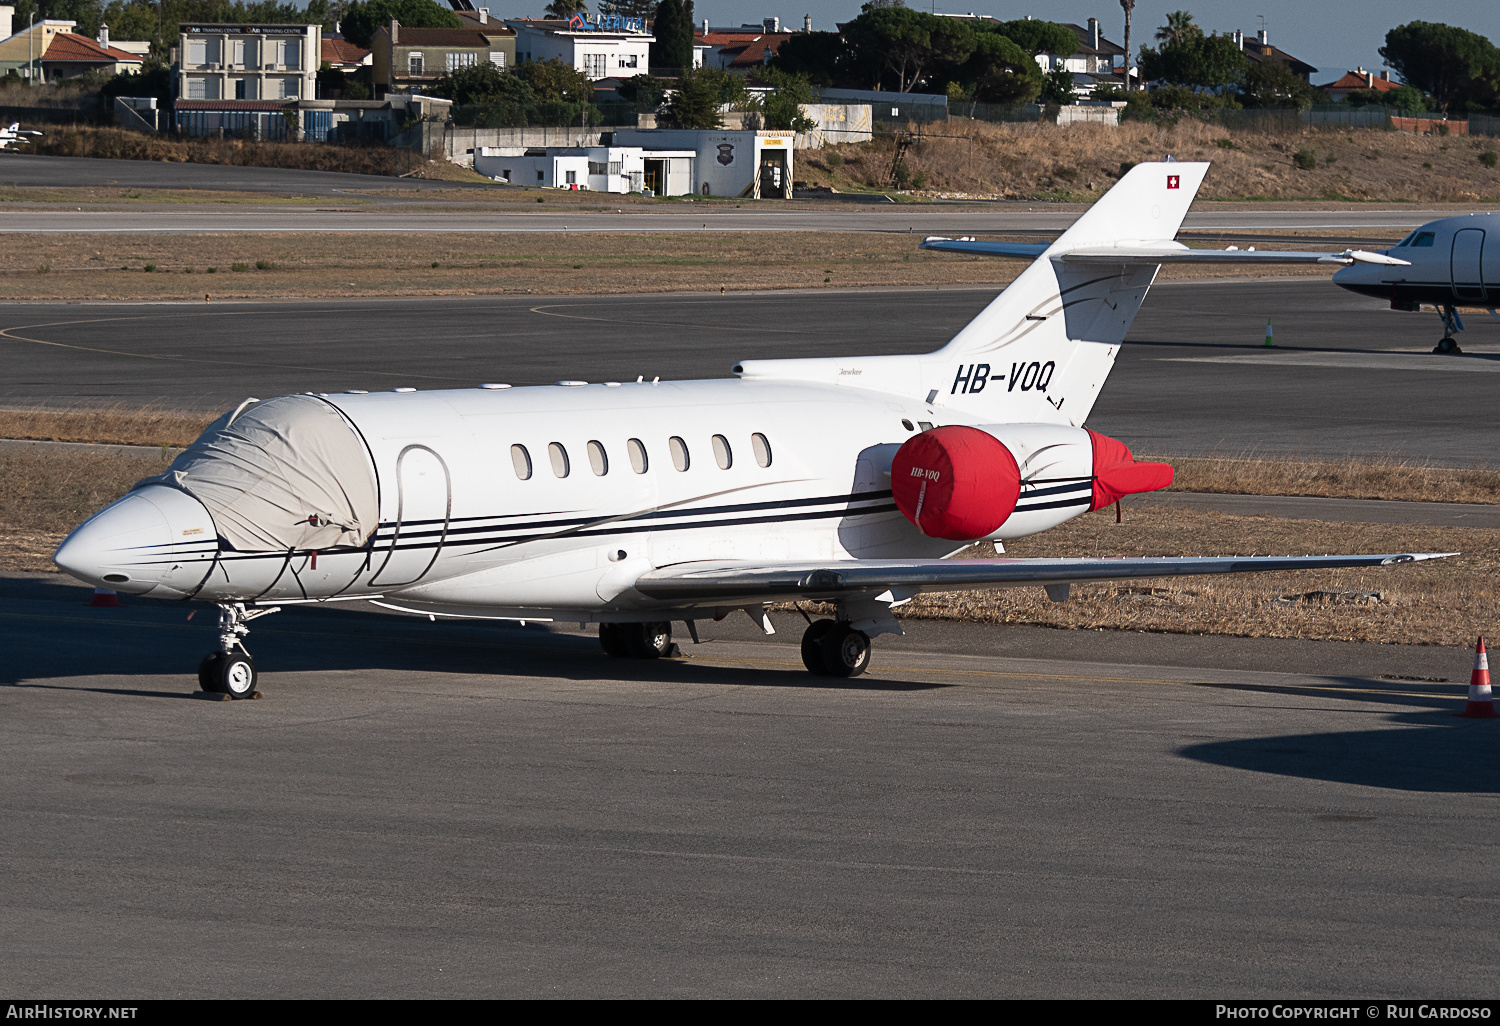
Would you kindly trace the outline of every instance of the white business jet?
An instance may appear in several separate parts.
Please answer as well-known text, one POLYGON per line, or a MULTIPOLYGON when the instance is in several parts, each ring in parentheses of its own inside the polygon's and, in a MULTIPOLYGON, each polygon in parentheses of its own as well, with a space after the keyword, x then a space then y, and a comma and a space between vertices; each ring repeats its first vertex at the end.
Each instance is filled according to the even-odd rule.
POLYGON ((1415 312, 1424 304, 1434 306, 1441 316, 1445 333, 1432 352, 1458 355, 1462 353, 1453 336, 1464 329, 1459 306, 1487 308, 1493 316, 1500 301, 1500 214, 1489 213, 1445 218, 1424 224, 1382 254, 1401 259, 1394 265, 1363 264, 1342 269, 1333 276, 1333 282, 1354 292, 1388 300, 1392 309, 1415 312))
POLYGON ((30 137, 41 137, 43 132, 28 130, 22 130, 18 122, 12 122, 8 127, 0 128, 0 150, 6 149, 13 145, 25 145, 31 141, 30 137))
POLYGON ((1171 482, 1171 467, 1134 461, 1127 446, 1083 426, 1160 264, 1167 261, 1360 260, 1363 254, 1202 254, 1171 241, 1208 166, 1197 162, 1139 164, 1050 247, 929 240, 928 247, 1035 257, 1018 279, 944 347, 926 355, 744 361, 724 380, 584 383, 518 388, 492 383, 462 390, 295 395, 248 401, 215 423, 160 476, 147 480, 72 532, 54 556, 59 566, 87 583, 123 592, 217 604, 221 645, 199 668, 203 687, 241 698, 254 694, 257 671, 243 644, 249 621, 287 605, 369 600, 391 609, 440 617, 597 623, 605 653, 649 659, 671 652, 671 624, 745 611, 770 634, 769 603, 807 600, 834 603, 837 616, 811 622, 801 644, 812 673, 851 677, 866 670, 872 636, 902 632, 894 611, 920 591, 1037 584, 1062 601, 1071 582, 1296 568, 1375 566, 1429 558, 1426 554, 1108 559, 948 559, 979 539, 1003 543, 1171 482))

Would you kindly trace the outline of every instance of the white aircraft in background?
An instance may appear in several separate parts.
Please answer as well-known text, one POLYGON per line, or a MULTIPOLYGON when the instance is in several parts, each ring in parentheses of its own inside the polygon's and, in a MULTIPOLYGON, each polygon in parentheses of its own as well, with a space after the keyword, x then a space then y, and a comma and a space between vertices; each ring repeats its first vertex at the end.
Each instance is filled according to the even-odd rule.
POLYGON ((1350 266, 1335 273, 1333 282, 1351 291, 1388 300, 1392 309, 1416 313, 1424 303, 1437 308, 1443 320, 1444 335, 1432 352, 1458 355, 1462 352, 1452 335, 1465 329, 1457 308, 1464 306, 1487 308, 1493 316, 1500 301, 1500 214, 1489 213, 1445 218, 1424 224, 1382 254, 1401 259, 1399 264, 1350 266))
POLYGON ((9 148, 12 144, 19 145, 25 145, 31 141, 28 137, 41 137, 43 132, 28 130, 22 130, 18 122, 12 122, 8 127, 0 128, 0 151, 9 148))
POLYGON ((670 652, 672 623, 746 612, 770 634, 769 603, 806 600, 835 603, 836 617, 811 622, 801 642, 811 672, 852 677, 868 667, 871 637, 902 631, 893 611, 921 591, 1038 584, 1060 602, 1071 582, 1299 568, 1375 566, 1429 558, 1428 554, 1265 557, 947 559, 980 539, 1002 544, 1171 481, 1170 466, 1134 461, 1127 446, 1083 427, 1161 262, 1396 261, 1366 254, 1192 252, 1172 240, 1208 167, 1203 163, 1147 163, 1137 166, 1053 244, 1033 246, 928 239, 927 247, 1036 257, 1017 280, 943 348, 924 355, 742 361, 728 380, 584 383, 518 388, 494 383, 462 390, 296 395, 246 402, 211 426, 164 474, 148 480, 71 532, 54 557, 61 568, 86 582, 121 592, 215 603, 220 609, 220 647, 199 667, 202 686, 240 698, 254 694, 257 671, 243 644, 248 621, 287 605, 361 600, 434 617, 597 622, 606 653, 651 658, 670 652))

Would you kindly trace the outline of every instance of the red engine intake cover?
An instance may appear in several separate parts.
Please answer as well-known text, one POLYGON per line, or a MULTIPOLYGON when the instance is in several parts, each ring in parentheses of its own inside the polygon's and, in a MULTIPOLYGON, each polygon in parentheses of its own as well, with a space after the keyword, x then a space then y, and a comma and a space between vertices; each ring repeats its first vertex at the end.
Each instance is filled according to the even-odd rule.
POLYGON ((1136 462, 1130 449, 1123 442, 1088 430, 1093 444, 1093 464, 1094 480, 1090 510, 1097 510, 1111 505, 1125 495, 1164 489, 1172 483, 1174 473, 1171 465, 1151 462, 1136 462))
POLYGON ((984 537, 998 529, 1013 512, 1020 493, 1020 474, 1016 459, 1002 442, 983 431, 968 426, 945 426, 927 430, 907 440, 894 455, 891 472, 894 500, 902 513, 927 536, 968 542, 984 537))

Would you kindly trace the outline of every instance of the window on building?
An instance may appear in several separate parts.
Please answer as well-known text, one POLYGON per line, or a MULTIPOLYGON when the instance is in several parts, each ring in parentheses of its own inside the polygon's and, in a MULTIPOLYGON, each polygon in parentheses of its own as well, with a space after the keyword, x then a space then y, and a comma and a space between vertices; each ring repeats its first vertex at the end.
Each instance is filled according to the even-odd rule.
POLYGON ((726 470, 732 467, 732 454, 728 440, 724 435, 714 434, 712 438, 712 446, 716 462, 720 469, 726 470))
POLYGON ((688 471, 690 464, 690 457, 686 443, 681 437, 673 436, 669 438, 669 450, 675 469, 680 472, 688 471))
POLYGON ((282 81, 282 98, 297 98, 299 95, 300 83, 300 78, 284 78, 282 81))
POLYGON ((544 170, 536 170, 536 178, 539 183, 544 182, 544 170))
POLYGON ((296 39, 278 41, 278 63, 283 67, 293 70, 299 70, 301 66, 301 41, 296 39))
POLYGON ((207 63, 207 40, 191 40, 187 41, 187 64, 195 66, 200 66, 207 63))
POLYGON ((627 449, 632 469, 636 474, 645 474, 649 468, 649 461, 646 450, 642 441, 631 437, 627 442, 627 449))
POLYGON ((638 68, 638 55, 634 54, 628 55, 621 55, 619 59, 619 66, 622 68, 638 68))
POLYGON ((506 55, 504 51, 490 51, 489 58, 491 64, 496 67, 502 69, 506 68, 506 55))
POLYGON ((576 184, 576 171, 570 171, 565 171, 565 183, 571 185, 576 184))
POLYGON ((532 465, 528 450, 524 445, 514 444, 510 448, 513 465, 516 475, 521 480, 529 480, 532 475, 532 465))
POLYGON ((753 453, 757 464, 763 468, 768 468, 772 462, 772 452, 766 436, 760 433, 754 433, 751 437, 753 453))
POLYGON ((419 76, 424 74, 424 55, 420 52, 411 52, 408 56, 408 74, 412 76, 419 76))
POLYGON ((476 66, 477 62, 477 55, 471 52, 448 51, 446 55, 446 68, 450 73, 460 68, 476 66))
POLYGON ((187 80, 187 97, 190 99, 201 99, 206 98, 206 80, 201 77, 189 77, 187 80))
POLYGON ((607 56, 603 54, 585 54, 583 58, 585 75, 591 79, 598 79, 606 77, 606 70, 607 56))
POLYGON ((238 67, 243 67, 245 63, 245 42, 242 40, 233 40, 230 44, 230 63, 238 67))
POLYGON ((248 98, 247 93, 247 82, 243 79, 238 79, 234 81, 234 87, 235 99, 242 100, 248 98))
POLYGON ((588 161, 588 175, 607 175, 609 172, 609 166, 608 162, 588 161))
POLYGON ((587 442, 587 448, 591 470, 597 476, 604 476, 608 473, 609 465, 607 454, 601 442, 594 440, 587 442))
POLYGON ((550 463, 555 476, 559 478, 566 478, 570 472, 570 462, 565 448, 561 443, 553 442, 548 447, 550 463))

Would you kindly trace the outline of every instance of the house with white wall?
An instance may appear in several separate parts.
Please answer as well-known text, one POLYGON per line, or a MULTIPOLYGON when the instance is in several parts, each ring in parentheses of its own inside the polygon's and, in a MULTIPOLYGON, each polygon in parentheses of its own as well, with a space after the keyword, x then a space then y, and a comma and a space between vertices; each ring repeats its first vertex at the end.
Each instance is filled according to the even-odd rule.
POLYGON ((516 62, 558 60, 584 73, 592 82, 607 78, 628 79, 638 74, 648 74, 650 44, 655 40, 641 19, 625 18, 591 18, 576 14, 571 20, 555 19, 508 19, 505 24, 516 31, 516 62))

